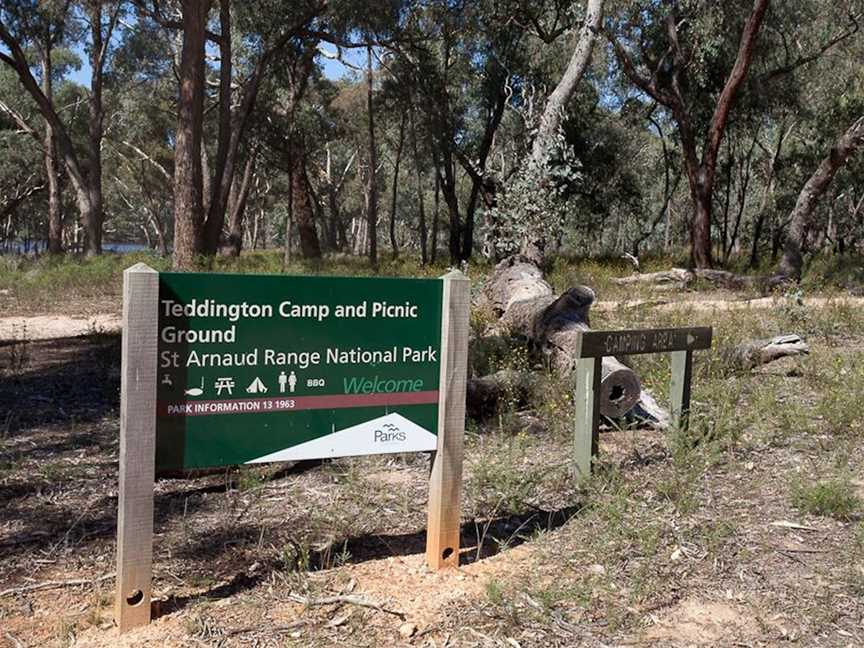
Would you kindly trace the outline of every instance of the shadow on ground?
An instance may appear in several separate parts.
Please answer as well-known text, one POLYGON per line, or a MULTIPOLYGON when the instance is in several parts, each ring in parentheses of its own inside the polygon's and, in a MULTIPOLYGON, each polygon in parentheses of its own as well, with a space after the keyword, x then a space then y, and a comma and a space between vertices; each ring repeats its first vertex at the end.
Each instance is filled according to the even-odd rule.
MULTIPOLYGON (((555 510, 537 510, 529 513, 505 514, 490 520, 472 520, 462 524, 460 532, 461 553, 460 566, 476 562, 527 542, 539 532, 557 529, 580 512, 582 505, 574 505, 555 510)), ((330 547, 313 551, 309 557, 308 570, 319 571, 332 568, 334 551, 345 557, 341 564, 355 564, 391 557, 425 553, 426 529, 417 531, 403 534, 370 534, 347 539, 336 543, 330 547)), ((281 561, 274 560, 254 573, 239 573, 227 582, 200 593, 181 596, 173 596, 152 602, 153 618, 174 613, 197 601, 204 600, 216 600, 230 597, 253 588, 266 579, 273 570, 298 569, 297 565, 287 565, 281 561)), ((249 541, 257 534, 257 529, 245 528, 240 533, 249 541)), ((211 536, 208 546, 212 549, 214 545, 225 546, 225 537, 214 543, 211 536)), ((231 543, 242 542, 243 538, 232 536, 231 543)))
MULTIPOLYGON (((84 423, 98 421, 119 408, 120 368, 120 335, 97 334, 92 336, 0 344, 0 422, 4 427, 5 434, 11 436, 37 427, 63 423, 84 423)), ((88 444, 88 439, 83 435, 71 435, 60 446, 39 448, 54 453, 88 444)))

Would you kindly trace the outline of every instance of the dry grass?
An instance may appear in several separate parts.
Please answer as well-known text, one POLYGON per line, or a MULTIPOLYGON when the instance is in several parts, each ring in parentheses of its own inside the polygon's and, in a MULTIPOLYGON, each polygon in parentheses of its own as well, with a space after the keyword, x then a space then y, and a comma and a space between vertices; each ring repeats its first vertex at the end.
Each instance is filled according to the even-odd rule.
MULTIPOLYGON (((158 622, 120 640, 111 628, 111 585, 54 589, 0 598, 0 646, 8 633, 25 645, 305 646, 427 646, 776 645, 839 646, 864 645, 864 529, 859 502, 864 494, 864 441, 859 401, 864 389, 864 314, 840 305, 811 309, 782 299, 774 310, 734 311, 623 309, 595 315, 595 328, 714 324, 716 350, 698 354, 694 382, 694 411, 690 437, 647 431, 608 431, 601 438, 601 465, 590 483, 576 483, 569 470, 571 425, 568 386, 548 377, 538 389, 531 409, 545 429, 527 431, 514 403, 493 420, 472 424, 466 440, 463 565, 459 573, 433 574, 422 565, 428 460, 424 455, 388 456, 233 470, 203 478, 159 481, 156 491, 155 586, 158 622), (783 360, 750 373, 730 373, 718 351, 743 339, 799 332, 812 344, 810 357, 783 360), (306 606, 292 597, 360 596, 406 617, 346 603, 306 606), (417 625, 409 637, 398 632, 405 623, 417 625)), ((55 579, 93 578, 113 571, 118 393, 117 338, 101 337, 27 344, 27 363, 7 363, 0 398, 0 589, 55 579)), ((632 358, 646 384, 665 399, 668 361, 657 355, 632 358)), ((492 365, 524 362, 500 352, 492 365)))

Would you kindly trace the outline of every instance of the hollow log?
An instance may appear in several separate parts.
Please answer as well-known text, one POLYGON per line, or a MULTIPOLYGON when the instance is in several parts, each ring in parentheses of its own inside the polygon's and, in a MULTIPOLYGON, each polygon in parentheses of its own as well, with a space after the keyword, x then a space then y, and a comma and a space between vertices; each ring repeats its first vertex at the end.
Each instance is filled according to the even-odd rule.
POLYGON ((747 370, 769 363, 784 357, 805 355, 809 354, 809 346, 800 336, 793 334, 784 334, 768 339, 747 342, 736 346, 726 352, 726 362, 733 368, 747 370))
MULTIPOLYGON (((545 357, 553 369, 566 375, 575 368, 580 333, 590 329, 589 316, 590 307, 596 297, 590 288, 579 286, 571 288, 558 297, 554 296, 551 286, 543 279, 542 271, 525 257, 516 256, 500 261, 487 285, 486 290, 490 303, 500 318, 496 328, 498 333, 507 333, 528 339, 534 348, 545 357)), ((635 372, 609 356, 602 362, 600 412, 605 416, 618 418, 633 408, 640 399, 641 384, 635 372)))

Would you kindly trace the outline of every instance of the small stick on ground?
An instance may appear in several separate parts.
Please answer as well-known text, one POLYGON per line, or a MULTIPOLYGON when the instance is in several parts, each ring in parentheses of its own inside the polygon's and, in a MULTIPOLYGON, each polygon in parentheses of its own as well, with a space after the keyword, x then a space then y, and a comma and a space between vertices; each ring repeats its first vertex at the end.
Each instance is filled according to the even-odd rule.
POLYGON ((14 648, 25 648, 24 644, 16 637, 6 630, 4 633, 5 638, 11 643, 14 648))
POLYGON ((47 581, 0 591, 0 598, 47 589, 88 585, 94 586, 101 582, 116 578, 114 573, 101 576, 94 579, 76 579, 57 581, 47 581))
POLYGON ((281 625, 269 626, 257 625, 231 629, 226 631, 226 636, 232 636, 259 631, 265 631, 269 633, 278 633, 291 631, 303 626, 308 625, 308 620, 304 619, 299 619, 290 623, 281 625))
POLYGON ((774 550, 779 554, 784 556, 793 561, 798 563, 803 566, 809 567, 808 563, 807 563, 799 558, 794 554, 790 553, 786 550, 775 548, 774 550))
POLYGON ((784 521, 776 521, 770 523, 770 526, 798 530, 811 531, 813 532, 820 531, 820 529, 810 526, 799 524, 794 522, 784 521))
POLYGON ((772 547, 776 550, 783 553, 796 553, 815 554, 830 553, 829 550, 822 550, 806 548, 775 547, 772 547))
POLYGON ((339 604, 346 604, 369 608, 382 612, 396 616, 404 621, 406 615, 401 611, 386 609, 382 604, 372 601, 370 601, 358 596, 348 595, 339 595, 317 598, 312 598, 294 594, 289 594, 288 598, 293 601, 308 606, 313 606, 339 604))

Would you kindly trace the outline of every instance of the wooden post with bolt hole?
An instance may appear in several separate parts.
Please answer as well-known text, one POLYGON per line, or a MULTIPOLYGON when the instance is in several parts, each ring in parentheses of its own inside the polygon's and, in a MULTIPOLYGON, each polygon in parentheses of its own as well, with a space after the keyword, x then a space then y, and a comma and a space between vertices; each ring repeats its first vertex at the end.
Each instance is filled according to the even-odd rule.
POLYGON ((144 264, 140 263, 124 271, 120 428, 116 590, 115 617, 120 633, 149 623, 152 573, 152 545, 154 505, 155 444, 159 273, 144 264))
POLYGON ((467 373, 468 334, 470 299, 470 282, 461 272, 453 271, 443 277, 442 327, 437 440, 437 449, 432 455, 429 489, 426 557, 429 568, 459 567, 463 451, 467 373))
POLYGON ((669 352, 671 357, 670 402, 671 417, 670 424, 673 430, 685 430, 688 426, 693 357, 693 351, 711 348, 713 329, 709 327, 692 327, 688 328, 609 331, 587 331, 580 334, 575 373, 574 399, 575 417, 574 440, 574 460, 576 477, 581 478, 590 476, 593 463, 598 453, 602 358, 607 356, 643 354, 669 352))

